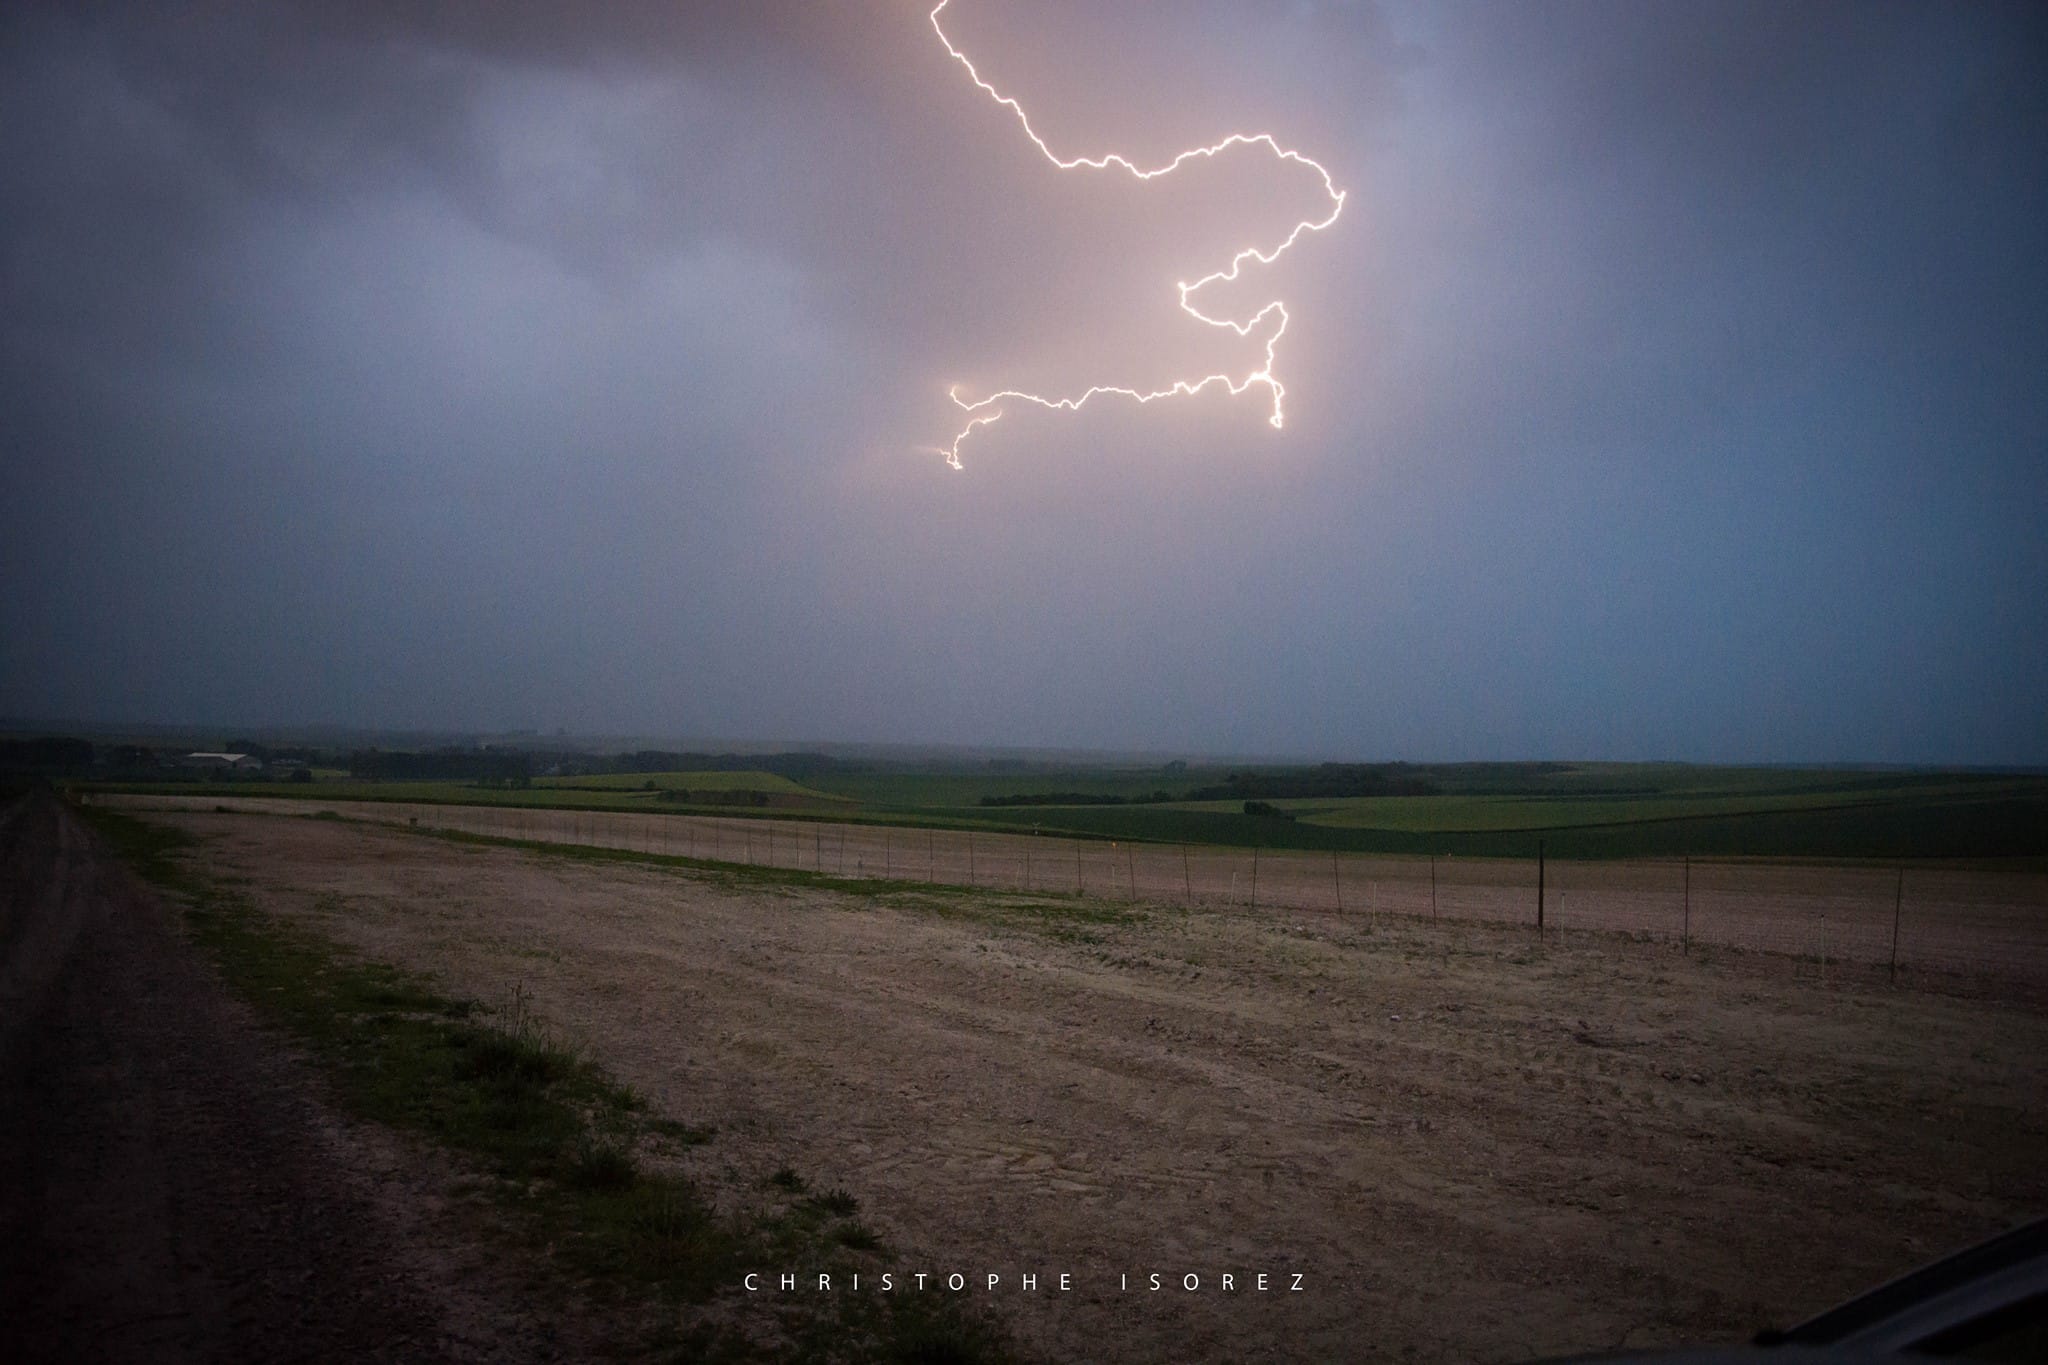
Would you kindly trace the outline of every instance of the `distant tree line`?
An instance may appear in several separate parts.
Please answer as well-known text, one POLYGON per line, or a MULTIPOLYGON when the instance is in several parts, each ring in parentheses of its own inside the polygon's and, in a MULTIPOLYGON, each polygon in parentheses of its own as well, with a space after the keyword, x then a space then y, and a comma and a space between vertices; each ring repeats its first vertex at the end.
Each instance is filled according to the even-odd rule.
POLYGON ((657 794, 656 799, 662 802, 678 804, 719 805, 766 807, 773 803, 773 796, 769 792, 745 789, 720 789, 692 791, 688 789, 662 789, 657 794))
POLYGON ((0 771, 25 775, 60 776, 89 771, 94 764, 95 748, 88 740, 66 737, 40 737, 31 739, 0 741, 0 771))
POLYGON ((562 755, 552 766, 563 775, 594 775, 694 771, 765 771, 798 781, 822 775, 865 772, 867 765, 814 752, 798 751, 769 754, 744 754, 643 750, 611 755, 562 755))
POLYGON ((1111 805, 1164 803, 1176 799, 1170 792, 1158 790, 1150 794, 1130 797, 1112 794, 1069 792, 1026 793, 980 797, 979 804, 984 807, 1009 807, 1047 805, 1111 805))
POLYGON ((324 761, 320 751, 300 748, 277 749, 244 739, 231 739, 196 751, 193 743, 160 748, 134 743, 98 744, 73 736, 44 736, 24 739, 0 739, 0 772, 21 775, 146 782, 197 780, 215 781, 251 776, 243 772, 188 764, 185 756, 193 751, 242 754, 257 758, 270 773, 290 766, 296 780, 310 780, 310 767, 324 761))
POLYGON ((1372 764, 1347 764, 1325 763, 1316 767, 1272 772, 1230 773, 1222 784, 1196 789, 1185 800, 1250 800, 1437 795, 1441 789, 1412 765, 1404 763, 1372 764))
POLYGON ((418 780, 465 781, 522 785, 531 779, 533 759, 527 752, 458 748, 445 748, 428 751, 357 750, 350 754, 348 765, 352 777, 373 780, 418 780))
POLYGON ((1230 773, 1221 784, 1193 789, 1177 796, 1162 789, 1148 795, 1126 796, 1078 792, 1050 792, 984 796, 978 803, 986 808, 1043 805, 1093 805, 1152 804, 1179 801, 1238 801, 1262 805, 1256 812, 1247 805, 1247 814, 1284 814, 1265 802, 1282 799, 1436 795, 1441 789, 1413 765, 1402 763, 1374 764, 1325 764, 1312 768, 1230 773))

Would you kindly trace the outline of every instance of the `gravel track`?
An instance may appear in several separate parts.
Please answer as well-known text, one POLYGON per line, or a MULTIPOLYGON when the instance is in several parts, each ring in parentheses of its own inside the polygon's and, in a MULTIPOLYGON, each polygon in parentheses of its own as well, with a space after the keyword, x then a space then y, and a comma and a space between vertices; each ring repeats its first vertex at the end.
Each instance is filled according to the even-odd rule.
POLYGON ((0 1356, 13 1361, 545 1360, 575 1353, 559 1322, 531 1309, 518 1273, 467 1232, 477 1217, 446 1198, 451 1173, 383 1132, 340 1121, 320 1100, 317 1079, 238 1004, 174 928, 175 914, 113 861, 94 834, 49 794, 30 794, 0 813, 0 1182, 0 1356))

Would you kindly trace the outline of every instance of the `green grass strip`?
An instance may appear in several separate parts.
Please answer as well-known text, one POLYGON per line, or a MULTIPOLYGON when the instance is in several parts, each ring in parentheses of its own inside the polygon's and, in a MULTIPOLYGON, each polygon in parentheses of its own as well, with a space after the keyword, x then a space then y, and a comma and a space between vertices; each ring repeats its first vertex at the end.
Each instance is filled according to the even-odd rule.
MULTIPOLYGON (((533 1241, 597 1288, 639 1293, 665 1304, 700 1304, 737 1285, 748 1270, 872 1271, 883 1244, 855 1215, 857 1203, 842 1190, 813 1196, 791 1171, 763 1192, 776 1211, 749 1221, 720 1216, 686 1177, 661 1168, 713 1135, 656 1116, 641 1096, 550 1035, 518 999, 498 1013, 442 993, 424 976, 355 955, 313 932, 265 913, 252 900, 199 873, 185 855, 199 841, 185 832, 89 806, 81 813, 137 872, 182 901, 187 934, 216 961, 231 990, 316 1057, 344 1107, 355 1116, 423 1137, 466 1158, 533 1241)), ((773 1349, 777 1359, 862 1362, 996 1362, 1011 1358, 1000 1332, 939 1296, 780 1295, 768 1306, 784 1338, 773 1349)), ((738 1361, 759 1358, 761 1348, 735 1331, 680 1325, 687 1314, 671 1314, 662 1346, 688 1358, 738 1361)))

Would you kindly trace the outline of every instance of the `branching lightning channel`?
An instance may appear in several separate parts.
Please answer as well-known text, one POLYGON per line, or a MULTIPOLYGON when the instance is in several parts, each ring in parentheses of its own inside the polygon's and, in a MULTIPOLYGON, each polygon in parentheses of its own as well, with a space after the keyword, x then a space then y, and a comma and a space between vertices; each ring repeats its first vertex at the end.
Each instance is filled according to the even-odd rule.
POLYGON ((1278 244, 1267 250, 1253 244, 1237 251, 1226 266, 1194 281, 1177 282, 1180 309, 1201 323, 1234 331, 1242 338, 1264 328, 1264 365, 1240 379, 1223 372, 1174 382, 1165 388, 1148 391, 1107 384, 1092 386, 1077 396, 1056 398, 1008 388, 969 402, 954 387, 948 396, 970 416, 966 425, 940 453, 952 468, 961 469, 960 448, 975 431, 1001 418, 1005 401, 1019 401, 1057 410, 1075 411, 1098 395, 1115 395, 1144 403, 1175 396, 1190 396, 1220 384, 1234 397, 1259 384, 1271 393, 1272 409, 1268 421, 1276 430, 1284 426, 1284 387, 1274 373, 1278 343, 1290 320, 1283 303, 1275 298, 1246 319, 1210 316, 1193 303, 1193 297, 1209 285, 1236 281, 1248 260, 1270 266, 1304 234, 1323 230, 1337 221, 1347 197, 1320 163, 1278 143, 1270 133, 1234 133, 1213 144, 1182 151, 1164 164, 1146 170, 1121 155, 1062 158, 1040 137, 1020 103, 991 85, 945 32, 939 17, 952 0, 938 0, 928 19, 950 55, 963 66, 977 87, 1014 114, 1032 144, 1058 169, 1108 171, 1112 166, 1144 182, 1171 174, 1190 161, 1211 159, 1237 146, 1262 147, 1280 161, 1302 165, 1319 177, 1330 204, 1325 217, 1300 220, 1278 244))

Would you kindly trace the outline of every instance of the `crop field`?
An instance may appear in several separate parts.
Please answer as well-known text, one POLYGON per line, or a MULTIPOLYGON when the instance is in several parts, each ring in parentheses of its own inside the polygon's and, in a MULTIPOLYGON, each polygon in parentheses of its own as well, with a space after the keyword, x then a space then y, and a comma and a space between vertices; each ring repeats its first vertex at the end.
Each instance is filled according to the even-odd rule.
POLYGON ((216 795, 603 810, 753 805, 829 820, 968 831, 1017 831, 1122 842, 1334 853, 1519 858, 1634 859, 1781 857, 1817 859, 1989 859, 2048 867, 2048 777, 2014 773, 1691 767, 1687 765, 1554 763, 1248 769, 1100 766, 819 772, 801 782, 770 772, 671 772, 535 778, 526 788, 455 782, 359 781, 127 785, 117 790, 188 796, 216 795), (1342 792, 1363 786, 1405 789, 1376 795, 1287 795, 1320 787, 1342 792))
MULTIPOLYGON (((1593 932, 1604 904, 1678 910, 1662 866, 1585 864, 1549 887, 1562 935, 1494 921, 1533 896, 1520 864, 1438 866, 1438 919, 1428 916, 1426 860, 1341 859, 1342 912, 1328 857, 1260 860, 1259 913, 1247 901, 1251 855, 1217 851, 1140 863, 1126 847, 1021 836, 970 835, 796 822, 581 812, 364 807, 380 824, 126 797, 119 804, 198 839, 186 858, 272 916, 481 1000, 515 998, 675 1122, 712 1136, 686 1154, 686 1174, 722 1207, 746 1207, 792 1168, 857 1200, 877 1244, 858 1254, 866 1294, 889 1272, 901 1292, 959 1293, 1003 1322, 1027 1358, 1513 1359, 1613 1347, 1745 1338, 2038 1211, 2048 1199, 2048 1018, 2037 996, 1890 985, 1880 973, 1593 932), (605 855, 546 845, 547 821, 578 841, 636 850, 605 855), (455 817, 516 844, 430 832, 455 817), (1331 893, 1317 910, 1281 903, 1331 893)), ((1882 869, 1766 868, 1774 895, 1839 912, 1892 898, 1882 869)), ((808 1264, 761 1264, 768 1291, 723 1285, 710 1310, 739 1325, 772 1312, 783 1272, 814 1293, 808 1264)), ((1908 874, 1928 925, 1983 893, 1961 868, 1908 874)), ((1695 870, 1695 916, 1730 915, 1760 894, 1731 865, 1695 870)), ((2033 884, 1998 916, 2039 916, 2033 884)))
POLYGON ((704 770, 696 771, 603 774, 566 777, 542 777, 533 779, 533 787, 548 791, 611 792, 624 793, 687 792, 759 792, 794 797, 822 803, 844 802, 846 798, 833 796, 774 773, 754 771, 704 770))
POLYGON ((805 872, 826 879, 918 883, 1162 906, 1326 915, 1372 923, 1388 918, 1535 928, 1540 898, 1544 932, 1622 935, 1682 946, 1774 954, 1794 968, 1943 974, 2048 993, 2048 871, 2033 863, 1918 860, 1911 867, 1857 862, 1699 858, 1549 862, 1496 858, 1396 856, 1138 843, 1022 834, 735 817, 393 803, 307 803, 299 800, 110 795, 96 799, 132 809, 223 809, 295 815, 326 813, 502 839, 624 850, 676 858, 805 872))
MULTIPOLYGON (((342 776, 308 782, 196 782, 118 785, 118 791, 153 795, 245 797, 256 791, 267 797, 293 801, 477 805, 527 808, 645 810, 665 795, 701 798, 701 805, 729 805, 733 797, 757 795, 780 808, 813 807, 844 812, 846 800, 768 772, 715 770, 534 778, 526 787, 454 781, 366 780, 342 776)), ((690 800, 676 800, 676 807, 698 803, 690 800)))

